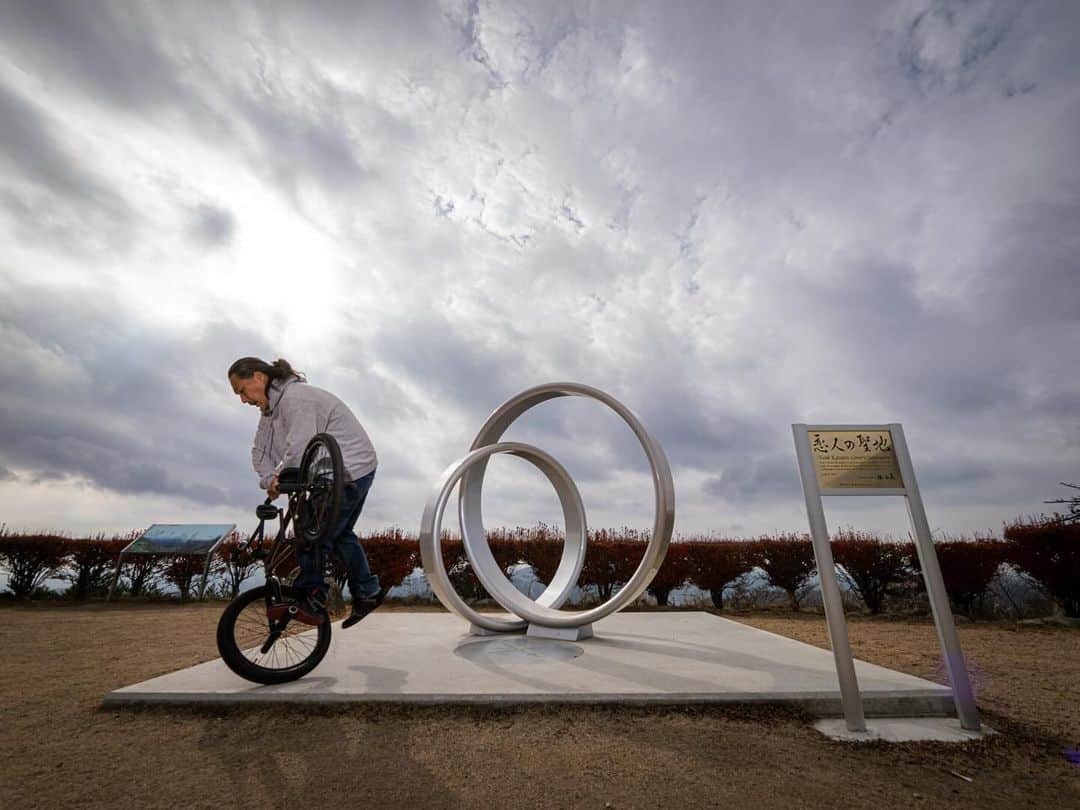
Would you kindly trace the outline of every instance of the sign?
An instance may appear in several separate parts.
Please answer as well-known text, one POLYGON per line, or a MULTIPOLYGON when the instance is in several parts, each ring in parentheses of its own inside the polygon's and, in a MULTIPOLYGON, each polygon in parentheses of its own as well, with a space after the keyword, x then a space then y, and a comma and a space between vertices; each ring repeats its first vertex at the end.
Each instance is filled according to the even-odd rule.
POLYGON ((210 554, 221 540, 235 528, 235 524, 154 524, 123 550, 124 554, 138 553, 147 554, 210 554))
POLYGON ((112 600, 118 583, 123 557, 127 554, 177 555, 204 555, 206 559, 199 595, 200 600, 205 592, 211 560, 211 555, 221 541, 235 528, 235 524, 153 524, 139 537, 126 546, 118 556, 112 584, 107 599, 112 600))
POLYGON ((945 587, 902 426, 898 423, 868 425, 822 425, 792 424, 792 429, 829 634, 839 681, 844 716, 849 732, 865 732, 867 727, 850 645, 823 506, 823 496, 901 496, 906 498, 923 577, 962 729, 978 732, 980 721, 945 587))
POLYGON ((809 435, 816 480, 820 489, 868 488, 879 489, 903 489, 904 485, 897 459, 890 430, 810 430, 809 435))

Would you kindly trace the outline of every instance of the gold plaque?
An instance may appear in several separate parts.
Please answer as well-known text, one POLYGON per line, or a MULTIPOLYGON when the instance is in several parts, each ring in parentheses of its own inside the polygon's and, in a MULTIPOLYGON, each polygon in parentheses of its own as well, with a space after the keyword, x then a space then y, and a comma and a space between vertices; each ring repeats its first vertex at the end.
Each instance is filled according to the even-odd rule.
POLYGON ((897 461, 890 431, 882 430, 816 431, 810 430, 809 437, 818 485, 822 489, 861 488, 891 488, 902 489, 904 485, 897 461))

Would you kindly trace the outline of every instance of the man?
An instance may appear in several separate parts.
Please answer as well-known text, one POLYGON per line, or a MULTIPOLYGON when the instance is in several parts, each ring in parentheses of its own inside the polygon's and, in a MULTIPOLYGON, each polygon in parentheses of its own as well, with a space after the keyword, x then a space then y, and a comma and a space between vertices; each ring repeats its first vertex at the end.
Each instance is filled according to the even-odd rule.
POLYGON ((243 403, 258 407, 262 414, 253 442, 252 463, 260 478, 260 485, 273 500, 279 496, 279 477, 282 470, 298 466, 307 443, 318 433, 328 433, 336 439, 342 451, 346 477, 339 522, 320 548, 297 548, 297 556, 301 572, 294 585, 307 593, 307 604, 301 607, 315 623, 324 622, 327 591, 318 551, 324 555, 336 550, 345 563, 353 601, 351 615, 342 622, 342 628, 350 628, 379 606, 385 598, 387 589, 380 587, 378 577, 371 573, 367 558, 354 530, 375 475, 377 457, 370 439, 352 411, 334 394, 311 385, 282 358, 270 364, 256 357, 245 357, 234 362, 227 373, 230 384, 243 403))

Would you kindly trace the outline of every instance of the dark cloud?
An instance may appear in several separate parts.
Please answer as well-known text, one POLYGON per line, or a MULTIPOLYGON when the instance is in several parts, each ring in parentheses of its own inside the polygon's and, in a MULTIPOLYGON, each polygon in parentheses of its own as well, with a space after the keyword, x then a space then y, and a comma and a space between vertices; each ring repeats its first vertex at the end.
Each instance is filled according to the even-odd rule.
POLYGON ((190 229, 193 236, 201 243, 213 247, 223 246, 231 242, 236 226, 235 218, 230 210, 207 204, 202 204, 195 209, 192 215, 190 229))
POLYGON ((0 203, 20 226, 20 231, 34 241, 46 244, 58 244, 79 253, 91 238, 85 231, 89 228, 125 237, 135 218, 135 214, 123 196, 108 186, 102 179, 80 165, 77 155, 57 138, 57 126, 37 106, 0 81, 0 166, 12 177, 19 177, 25 182, 8 182, 0 193, 0 203))
POLYGON ((84 202, 102 194, 100 184, 77 164, 74 156, 58 144, 52 132, 53 127, 39 108, 26 100, 7 85, 0 83, 0 147, 8 161, 8 170, 19 172, 32 182, 60 194, 84 202))
POLYGON ((527 387, 521 366, 522 355, 511 342, 487 335, 482 338, 440 317, 432 315, 393 324, 377 332, 371 339, 372 349, 383 362, 398 374, 415 382, 430 393, 430 413, 444 407, 459 408, 478 417, 477 428, 491 410, 510 396, 527 387))
POLYGON ((261 337, 228 323, 209 323, 184 339, 161 335, 140 324, 118 302, 103 297, 93 300, 22 285, 9 291, 0 304, 0 319, 5 325, 5 335, 20 348, 17 358, 5 345, 5 359, 0 362, 0 394, 6 405, 0 417, 0 459, 5 465, 27 470, 37 479, 85 478, 100 487, 118 492, 174 495, 210 505, 242 505, 250 500, 256 483, 247 452, 256 421, 232 401, 224 374, 236 356, 270 351, 261 337))
POLYGON ((15 50, 17 63, 47 73, 79 87, 90 96, 123 107, 135 109, 153 108, 172 103, 179 97, 187 97, 187 92, 177 78, 177 68, 155 42, 153 16, 148 7, 120 2, 70 3, 59 0, 15 0, 0 5, 0 29, 4 30, 6 44, 15 50))
POLYGON ((789 454, 768 455, 759 457, 729 454, 722 464, 722 473, 706 478, 702 484, 702 493, 708 497, 721 499, 730 504, 741 503, 754 504, 789 500, 801 493, 801 484, 793 449, 789 454))

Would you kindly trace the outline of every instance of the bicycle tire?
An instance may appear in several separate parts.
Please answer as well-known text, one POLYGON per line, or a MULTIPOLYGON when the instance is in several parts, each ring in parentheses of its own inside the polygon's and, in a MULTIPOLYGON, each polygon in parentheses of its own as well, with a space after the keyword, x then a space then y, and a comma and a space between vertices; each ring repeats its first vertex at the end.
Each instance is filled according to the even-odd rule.
POLYGON ((328 433, 318 433, 308 442, 301 459, 299 477, 302 488, 298 510, 298 522, 297 529, 306 543, 319 544, 329 538, 339 522, 345 483, 345 472, 342 455, 336 439, 328 433))
MULTIPOLYGON (((258 646, 268 638, 270 630, 266 612, 269 587, 262 585, 242 593, 227 606, 219 621, 217 631, 217 645, 223 661, 234 673, 248 680, 265 685, 279 684, 299 679, 313 670, 324 658, 331 640, 331 629, 329 616, 318 626, 303 625, 291 620, 284 629, 294 631, 280 636, 265 654, 258 652, 258 646), (258 628, 260 614, 262 619, 261 635, 258 628)), ((288 586, 281 586, 282 595, 286 601, 297 601, 302 595, 301 590, 288 586)))

